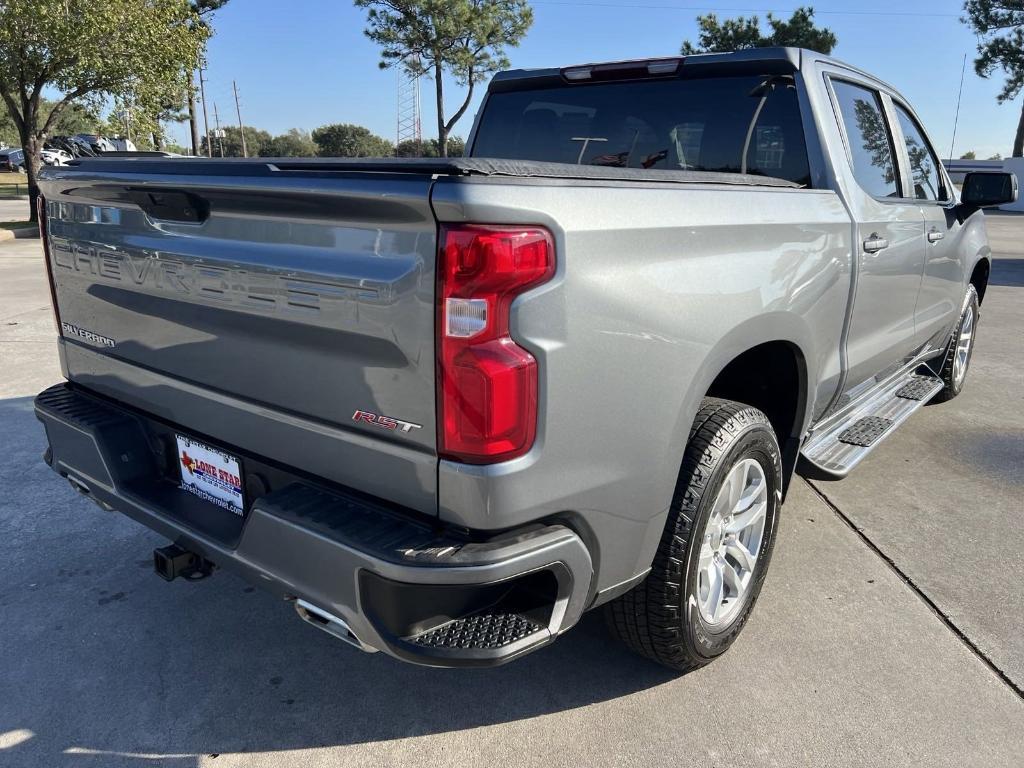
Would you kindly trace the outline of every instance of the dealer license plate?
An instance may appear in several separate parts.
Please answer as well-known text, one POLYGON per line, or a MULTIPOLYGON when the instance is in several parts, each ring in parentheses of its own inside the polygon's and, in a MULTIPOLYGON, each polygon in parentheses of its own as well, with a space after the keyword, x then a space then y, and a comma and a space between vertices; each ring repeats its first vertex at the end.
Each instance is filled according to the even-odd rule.
POLYGON ((187 436, 176 434, 179 464, 181 465, 181 488, 197 496, 241 517, 244 513, 240 465, 238 458, 187 436))

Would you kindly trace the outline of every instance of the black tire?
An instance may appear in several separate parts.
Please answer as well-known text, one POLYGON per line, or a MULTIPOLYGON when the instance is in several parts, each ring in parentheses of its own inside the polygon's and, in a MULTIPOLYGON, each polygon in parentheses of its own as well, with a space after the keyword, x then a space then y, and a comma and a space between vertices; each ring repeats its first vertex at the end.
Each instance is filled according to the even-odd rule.
POLYGON ((974 341, 980 317, 980 304, 977 292, 973 285, 968 285, 960 317, 951 334, 940 375, 945 387, 932 398, 932 403, 941 403, 952 399, 962 392, 975 347, 974 341), (958 379, 956 372, 957 344, 968 317, 972 318, 972 336, 962 373, 958 379))
POLYGON ((776 436, 766 416, 756 408, 732 401, 704 398, 691 431, 668 519, 651 571, 644 581, 606 606, 605 613, 610 630, 635 652, 678 671, 688 671, 709 663, 731 646, 746 622, 755 603, 768 568, 776 532, 782 485, 781 455, 776 436), (761 548, 742 601, 733 611, 730 620, 712 625, 705 622, 697 606, 698 558, 707 521, 729 470, 743 459, 755 458, 764 472, 767 489, 767 512, 761 548))

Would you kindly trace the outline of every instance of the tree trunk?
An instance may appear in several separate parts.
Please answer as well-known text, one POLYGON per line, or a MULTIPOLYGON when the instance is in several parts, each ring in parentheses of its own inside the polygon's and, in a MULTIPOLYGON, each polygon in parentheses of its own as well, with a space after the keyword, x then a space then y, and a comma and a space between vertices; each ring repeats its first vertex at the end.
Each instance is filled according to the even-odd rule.
POLYGON ((41 165, 41 152, 43 144, 43 137, 37 126, 39 101, 38 92, 33 98, 22 94, 21 99, 21 120, 18 126, 23 151, 29 197, 29 221, 34 222, 38 220, 36 202, 39 195, 38 176, 41 165))
POLYGON ((196 110, 195 95, 190 83, 188 94, 188 108, 190 129, 192 156, 199 155, 199 137, 196 110))
POLYGON ((439 63, 435 65, 435 76, 437 107, 438 139, 438 148, 439 156, 443 158, 447 156, 447 131, 445 126, 443 96, 442 73, 442 68, 439 63))
POLYGON ((1024 157, 1024 104, 1022 104, 1021 116, 1018 123, 1012 154, 1013 157, 1024 157))
POLYGON ((41 151, 43 144, 43 139, 32 133, 25 132, 22 136, 22 146, 24 150, 25 167, 27 174, 27 183, 29 195, 30 214, 29 221, 34 222, 38 221, 36 202, 39 195, 38 176, 41 165, 41 151))

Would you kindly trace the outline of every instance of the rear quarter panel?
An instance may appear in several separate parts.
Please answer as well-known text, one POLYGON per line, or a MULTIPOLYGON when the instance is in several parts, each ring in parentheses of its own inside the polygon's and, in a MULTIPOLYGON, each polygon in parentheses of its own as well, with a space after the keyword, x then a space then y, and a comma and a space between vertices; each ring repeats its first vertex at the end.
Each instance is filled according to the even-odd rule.
POLYGON ((431 201, 439 221, 546 225, 555 236, 558 266, 554 280, 519 298, 513 307, 513 335, 539 359, 541 374, 541 415, 536 444, 528 455, 496 466, 474 467, 440 461, 438 482, 440 518, 475 528, 505 528, 545 516, 573 518, 593 548, 601 590, 619 583, 648 568, 659 540, 696 408, 717 374, 736 356, 759 343, 782 339, 799 347, 808 373, 805 422, 831 400, 841 375, 839 351, 850 281, 850 219, 836 194, 828 191, 669 184, 598 185, 556 181, 461 181, 444 179, 435 184, 431 201))

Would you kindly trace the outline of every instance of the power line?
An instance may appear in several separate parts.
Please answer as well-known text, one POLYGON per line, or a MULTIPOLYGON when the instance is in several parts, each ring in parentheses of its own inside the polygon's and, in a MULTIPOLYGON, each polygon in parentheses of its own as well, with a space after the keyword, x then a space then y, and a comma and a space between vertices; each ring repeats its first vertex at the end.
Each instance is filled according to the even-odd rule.
MULTIPOLYGON (((721 13, 791 13, 797 9, 785 10, 768 8, 732 7, 725 8, 696 5, 672 5, 630 4, 595 2, 589 2, 585 0, 533 0, 533 5, 575 6, 615 8, 620 10, 633 8, 642 9, 691 11, 707 11, 721 13)), ((959 18, 959 13, 947 13, 895 11, 839 10, 814 10, 815 16, 830 15, 898 17, 927 18, 959 18)))

